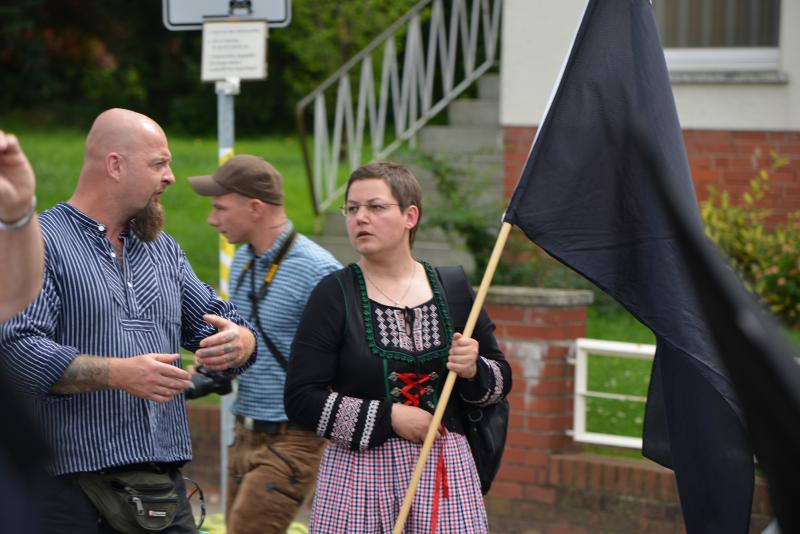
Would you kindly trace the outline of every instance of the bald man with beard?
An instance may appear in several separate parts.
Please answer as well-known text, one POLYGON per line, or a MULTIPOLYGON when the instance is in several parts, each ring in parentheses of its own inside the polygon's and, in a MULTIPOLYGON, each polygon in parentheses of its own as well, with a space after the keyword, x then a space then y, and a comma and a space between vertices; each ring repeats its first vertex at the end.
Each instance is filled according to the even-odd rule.
POLYGON ((178 244, 162 230, 165 214, 158 199, 175 181, 167 139, 161 127, 148 117, 129 110, 111 109, 99 114, 87 136, 84 161, 75 192, 69 200, 43 212, 39 218, 45 245, 45 271, 42 292, 29 307, 0 327, 0 350, 14 385, 29 396, 53 452, 46 469, 54 479, 53 490, 43 497, 45 531, 93 533, 121 531, 121 521, 154 521, 163 532, 197 532, 179 469, 192 458, 183 390, 190 385, 189 376, 180 366, 179 347, 195 352, 197 363, 208 369, 234 375, 246 369, 255 358, 255 334, 231 304, 222 300, 196 277, 178 244), (167 500, 148 499, 145 493, 155 480, 170 488, 167 500), (115 511, 102 504, 110 500, 124 504, 115 511), (115 494, 115 486, 135 488, 115 494))

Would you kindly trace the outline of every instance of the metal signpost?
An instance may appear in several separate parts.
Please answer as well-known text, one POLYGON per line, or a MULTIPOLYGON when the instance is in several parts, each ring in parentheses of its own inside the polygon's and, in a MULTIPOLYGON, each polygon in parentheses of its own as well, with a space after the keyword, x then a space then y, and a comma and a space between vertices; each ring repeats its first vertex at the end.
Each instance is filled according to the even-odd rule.
MULTIPOLYGON (((239 92, 241 80, 266 79, 266 65, 267 21, 224 21, 218 20, 203 23, 202 70, 201 77, 203 81, 214 81, 217 96, 218 124, 218 157, 220 166, 234 155, 234 98, 239 92)), ((223 298, 229 298, 228 277, 235 248, 220 235, 220 293, 223 298)))
MULTIPOLYGON (((204 82, 214 81, 217 98, 218 146, 218 160, 220 166, 234 155, 234 96, 239 94, 240 80, 264 80, 267 75, 267 63, 266 48, 268 27, 286 27, 291 21, 291 0, 163 0, 163 21, 167 29, 176 31, 199 30, 203 31, 202 72, 201 77, 204 82)), ((235 394, 221 396, 220 411, 220 443, 222 504, 225 505, 227 496, 227 449, 233 438, 233 416, 230 410, 235 394)), ((224 237, 220 236, 220 271, 219 292, 221 297, 227 299, 229 295, 228 286, 229 273, 235 249, 224 237)))

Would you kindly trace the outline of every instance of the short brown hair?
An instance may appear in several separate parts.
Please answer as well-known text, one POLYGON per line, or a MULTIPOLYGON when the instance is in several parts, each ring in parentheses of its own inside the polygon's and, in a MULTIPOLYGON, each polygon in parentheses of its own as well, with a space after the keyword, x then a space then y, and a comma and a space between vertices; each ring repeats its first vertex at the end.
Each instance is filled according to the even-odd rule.
POLYGON ((353 171, 348 180, 345 191, 345 201, 347 201, 350 187, 354 182, 369 179, 381 179, 388 185, 393 196, 398 202, 401 211, 413 205, 418 208, 419 215, 417 223, 409 232, 409 245, 413 246, 414 238, 422 216, 422 189, 416 177, 406 166, 390 161, 378 161, 364 165, 353 171))

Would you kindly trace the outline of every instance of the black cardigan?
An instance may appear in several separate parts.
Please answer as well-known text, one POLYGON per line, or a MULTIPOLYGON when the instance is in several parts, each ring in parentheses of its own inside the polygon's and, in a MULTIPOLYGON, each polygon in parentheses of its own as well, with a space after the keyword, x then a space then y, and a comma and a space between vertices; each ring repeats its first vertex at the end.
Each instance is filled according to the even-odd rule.
MULTIPOLYGON (((366 330, 372 328, 371 323, 365 325, 364 310, 369 310, 363 278, 358 267, 353 264, 323 278, 311 294, 295 336, 285 386, 285 407, 290 420, 353 450, 362 450, 380 445, 394 435, 391 425, 391 403, 401 400, 390 395, 389 377, 394 372, 434 373, 432 382, 437 400, 447 372, 445 365, 449 344, 438 354, 412 362, 399 357, 388 357, 367 342, 366 330)), ((499 402, 511 388, 511 371, 493 335, 494 325, 483 309, 471 336, 479 342, 479 356, 476 376, 470 380, 457 380, 443 419, 447 430, 463 433, 459 416, 468 405, 483 405, 499 402)), ((452 330, 462 332, 474 295, 464 279, 465 295, 443 295, 442 287, 432 268, 424 263, 435 301, 450 312, 442 314, 446 323, 453 319, 452 330)), ((433 412, 433 407, 421 404, 420 408, 433 412)))

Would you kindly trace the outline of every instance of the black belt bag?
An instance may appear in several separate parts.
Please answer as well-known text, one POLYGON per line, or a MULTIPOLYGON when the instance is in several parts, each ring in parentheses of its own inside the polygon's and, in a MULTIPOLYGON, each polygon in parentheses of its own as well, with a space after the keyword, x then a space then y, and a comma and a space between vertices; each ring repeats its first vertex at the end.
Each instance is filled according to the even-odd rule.
POLYGON ((143 471, 104 472, 81 473, 78 477, 78 483, 109 525, 117 531, 128 534, 138 534, 162 530, 173 524, 178 508, 178 490, 170 472, 158 473, 143 471))

